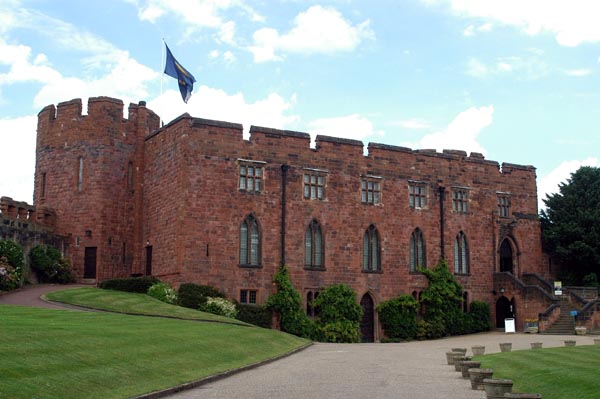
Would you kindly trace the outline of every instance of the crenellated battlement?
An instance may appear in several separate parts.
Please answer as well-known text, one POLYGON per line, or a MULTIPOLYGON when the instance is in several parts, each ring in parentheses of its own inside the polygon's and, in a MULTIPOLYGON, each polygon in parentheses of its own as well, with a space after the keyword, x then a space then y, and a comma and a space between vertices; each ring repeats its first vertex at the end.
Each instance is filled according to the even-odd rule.
POLYGON ((0 198, 0 219, 3 225, 25 229, 33 229, 40 228, 48 230, 52 230, 55 226, 56 220, 54 211, 45 207, 38 209, 34 206, 22 201, 16 201, 9 197, 4 196, 0 198))
POLYGON ((194 134, 188 139, 209 142, 213 147, 218 144, 224 144, 224 151, 231 151, 235 148, 251 149, 255 153, 267 153, 280 158, 294 154, 293 158, 311 158, 320 157, 324 163, 329 159, 335 159, 339 162, 349 161, 355 162, 362 159, 376 169, 378 165, 395 166, 404 170, 412 168, 414 164, 425 165, 438 170, 450 167, 448 162, 456 168, 460 166, 475 170, 482 175, 498 176, 504 180, 520 176, 535 181, 535 167, 528 165, 519 165, 488 160, 481 153, 475 152, 468 154, 465 150, 447 149, 439 152, 434 149, 417 149, 372 142, 367 145, 367 154, 363 154, 364 145, 362 141, 317 134, 315 141, 315 148, 311 148, 311 141, 309 133, 256 126, 251 126, 249 139, 243 139, 243 128, 241 124, 192 117, 188 114, 184 114, 148 136, 147 140, 163 134, 172 138, 182 134, 194 134))

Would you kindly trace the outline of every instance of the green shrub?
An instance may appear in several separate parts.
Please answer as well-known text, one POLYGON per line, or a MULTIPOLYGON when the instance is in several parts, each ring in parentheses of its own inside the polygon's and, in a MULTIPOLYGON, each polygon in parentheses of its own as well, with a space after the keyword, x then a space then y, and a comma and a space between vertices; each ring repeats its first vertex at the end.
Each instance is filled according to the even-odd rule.
POLYGON ((273 279, 276 286, 276 293, 270 295, 266 303, 266 308, 279 314, 281 330, 299 336, 309 338, 314 335, 313 321, 309 320, 303 309, 301 297, 291 283, 287 266, 284 265, 279 268, 273 279))
POLYGON ((22 270, 24 266, 24 259, 23 248, 17 243, 13 241, 9 240, 0 240, 0 258, 4 257, 9 265, 18 270, 22 270))
POLYGON ((99 288, 105 289, 129 292, 138 293, 142 293, 146 294, 151 286, 161 281, 153 276, 143 276, 141 277, 132 277, 126 278, 112 279, 106 280, 100 283, 99 288))
POLYGON ((16 269, 8 263, 7 257, 0 257, 0 291, 8 291, 16 289, 21 286, 21 275, 18 269, 16 269))
POLYGON ((421 320, 417 322, 417 331, 416 338, 420 340, 431 339, 436 339, 445 336, 445 325, 443 321, 439 319, 434 319, 430 320, 421 320))
POLYGON ((340 343, 354 343, 359 342, 360 338, 359 324, 360 323, 348 320, 341 320, 322 324, 317 324, 315 337, 318 341, 340 343))
POLYGON ((472 322, 472 318, 470 314, 462 312, 462 309, 449 309, 449 311, 445 317, 445 329, 446 335, 461 335, 468 334, 473 332, 472 322))
POLYGON ((388 339, 397 340, 403 339, 405 340, 414 338, 417 333, 417 311, 419 308, 419 302, 410 295, 402 295, 402 296, 380 303, 377 309, 379 315, 379 319, 388 339))
POLYGON ((234 318, 237 316, 237 312, 236 305, 224 298, 216 297, 207 297, 206 302, 200 305, 199 310, 227 317, 234 318))
POLYGON ((148 289, 147 294, 152 297, 166 303, 173 304, 177 302, 177 292, 168 284, 163 282, 159 282, 154 284, 148 289))
POLYGON ((200 285, 192 283, 185 283, 180 285, 178 292, 178 305, 194 309, 198 309, 202 304, 206 303, 208 297, 219 298, 225 298, 224 294, 214 287, 207 285, 200 285))
POLYGON ((471 318, 472 322, 472 326, 471 333, 477 332, 488 331, 490 328, 490 311, 489 304, 484 302, 476 301, 472 301, 470 305, 470 309, 469 314, 471 318))
POLYGON ((36 273, 39 283, 53 283, 66 284, 75 282, 75 278, 72 272, 70 264, 67 260, 63 258, 59 250, 52 246, 44 245, 40 245, 33 248, 30 253, 31 265, 32 270, 36 273))
POLYGON ((264 307, 265 306, 246 304, 238 304, 236 305, 238 312, 236 318, 241 321, 265 328, 270 328, 272 321, 272 312, 264 307))
POLYGON ((324 289, 312 303, 317 312, 316 328, 314 335, 315 339, 328 342, 359 342, 360 336, 360 323, 362 315, 362 309, 357 302, 356 294, 349 286, 342 284, 330 286, 324 289))

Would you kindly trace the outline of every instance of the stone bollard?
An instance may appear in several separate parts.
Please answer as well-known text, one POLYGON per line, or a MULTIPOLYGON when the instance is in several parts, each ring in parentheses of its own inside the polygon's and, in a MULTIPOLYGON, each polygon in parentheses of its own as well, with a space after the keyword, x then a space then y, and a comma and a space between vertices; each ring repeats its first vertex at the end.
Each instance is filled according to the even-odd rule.
POLYGON ((448 365, 454 365, 455 363, 455 359, 464 356, 462 353, 456 352, 446 352, 446 356, 448 365))
POLYGON ((565 340, 564 343, 565 346, 576 346, 576 341, 574 340, 565 340))
POLYGON ((512 392, 513 381, 508 379, 495 379, 487 378, 483 380, 484 388, 486 395, 486 399, 495 399, 504 398, 504 394, 512 392))
POLYGON ((485 351, 485 346, 479 345, 475 345, 477 346, 472 346, 473 355, 476 356, 480 355, 484 355, 485 351))
POLYGON ((471 360, 470 357, 462 356, 461 357, 457 357, 454 359, 454 363, 455 369, 457 372, 461 372, 462 368, 461 367, 461 363, 464 361, 471 360))
POLYGON ((541 349, 543 344, 542 342, 532 342, 531 345, 531 349, 541 349))
POLYGON ((467 349, 465 348, 452 348, 451 351, 454 352, 462 353, 464 355, 462 356, 466 356, 467 349))
POLYGON ((596 345, 600 345, 600 339, 594 339, 594 344, 596 345))
POLYGON ((493 373, 493 369, 472 368, 468 370, 471 383, 472 390, 484 390, 483 380, 492 378, 493 373))
POLYGON ((505 393, 503 398, 520 399, 542 399, 542 395, 538 393, 505 393))
POLYGON ((511 352, 512 347, 512 343, 508 342, 510 343, 501 343, 499 344, 501 352, 511 352))
POLYGON ((461 369, 462 377, 466 379, 470 379, 469 373, 469 369, 479 368, 481 366, 481 362, 475 361, 462 361, 461 364, 461 369))

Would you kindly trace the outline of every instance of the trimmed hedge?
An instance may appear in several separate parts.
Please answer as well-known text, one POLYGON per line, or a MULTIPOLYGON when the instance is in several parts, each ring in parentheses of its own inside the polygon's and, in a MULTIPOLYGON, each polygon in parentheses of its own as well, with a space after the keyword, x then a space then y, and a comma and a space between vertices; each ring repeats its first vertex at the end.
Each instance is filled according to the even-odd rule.
POLYGON ((206 303, 208 297, 219 298, 226 298, 224 294, 214 287, 207 285, 200 285, 192 283, 185 283, 180 285, 178 292, 178 305, 198 310, 200 306, 206 303))
POLYGON ((381 303, 377 308, 379 315, 379 319, 388 339, 397 341, 411 339, 415 337, 417 333, 417 311, 419 307, 418 301, 409 295, 402 295, 398 297, 381 303))
POLYGON ((141 293, 146 294, 149 288, 156 283, 160 282, 160 280, 153 276, 144 276, 140 277, 134 277, 114 279, 106 280, 100 283, 99 288, 104 289, 122 291, 136 293, 141 293))
POLYGON ((267 328, 271 328, 272 318, 272 312, 263 306, 246 304, 237 304, 238 314, 236 318, 241 321, 243 321, 260 327, 267 328))

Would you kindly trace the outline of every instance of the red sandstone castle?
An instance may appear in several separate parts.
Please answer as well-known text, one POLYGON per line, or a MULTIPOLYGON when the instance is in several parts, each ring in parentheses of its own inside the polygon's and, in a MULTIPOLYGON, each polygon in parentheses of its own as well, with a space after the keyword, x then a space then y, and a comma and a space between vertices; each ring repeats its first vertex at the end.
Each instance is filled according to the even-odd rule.
POLYGON ((240 124, 194 118, 185 114, 161 128, 158 116, 141 103, 130 105, 128 118, 124 119, 122 101, 99 96, 88 100, 88 114, 83 116, 81 99, 45 107, 39 114, 34 199, 35 206, 55 211, 56 233, 69 238, 68 254, 78 278, 95 281, 138 274, 153 275, 177 285, 186 282, 213 285, 240 302, 262 304, 273 290, 272 277, 281 264, 288 265, 293 283, 307 303, 325 286, 342 282, 354 288, 366 313, 361 329, 367 341, 381 338, 375 308, 379 302, 403 294, 420 295, 428 281, 416 268, 432 266, 444 256, 464 290, 465 310, 473 299, 489 303, 499 326, 507 316, 515 316, 518 322, 536 316, 552 303, 552 297, 539 287, 550 274, 543 261, 538 217, 535 167, 488 161, 481 154, 452 150, 437 152, 370 143, 365 157, 362 142, 317 135, 315 148, 311 148, 309 134, 251 126, 249 140, 244 140, 240 124))

